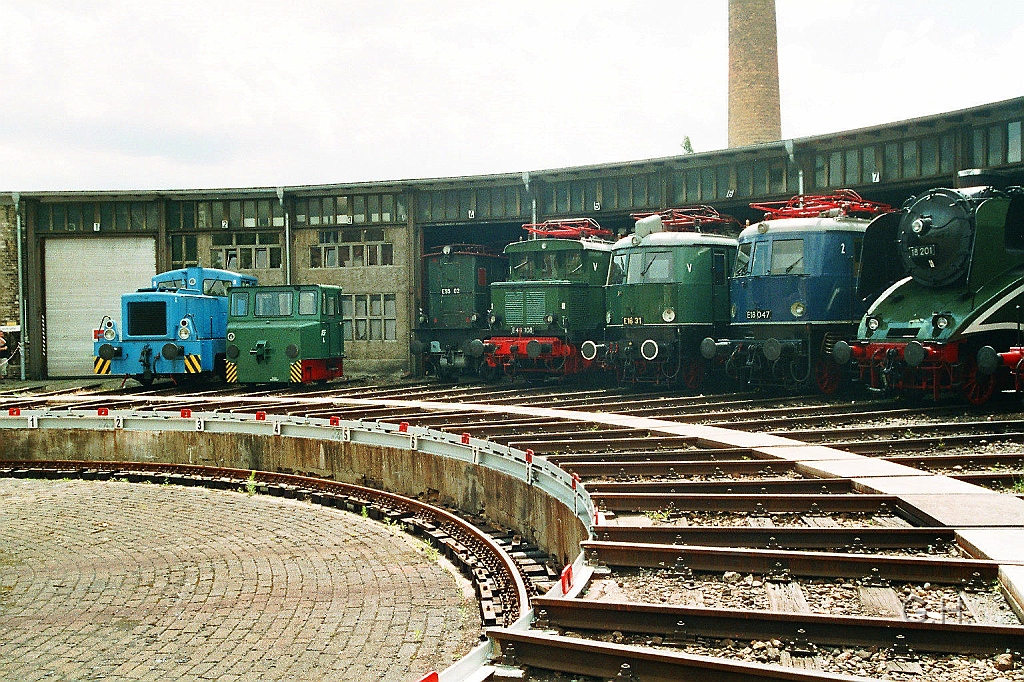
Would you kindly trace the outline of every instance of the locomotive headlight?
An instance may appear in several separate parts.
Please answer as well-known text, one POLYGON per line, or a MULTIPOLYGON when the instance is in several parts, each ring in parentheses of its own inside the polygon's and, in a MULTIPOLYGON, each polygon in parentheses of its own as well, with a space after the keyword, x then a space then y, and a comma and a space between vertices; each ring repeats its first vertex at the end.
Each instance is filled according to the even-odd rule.
POLYGON ((610 324, 611 323, 612 315, 611 311, 606 311, 606 315, 605 316, 606 320, 606 324, 610 324))
POLYGON ((912 221, 911 226, 911 230, 914 234, 921 235, 927 232, 930 228, 932 224, 932 221, 931 217, 923 216, 912 221))
POLYGON ((662 318, 664 322, 669 323, 673 322, 676 318, 676 314, 673 308, 666 308, 662 314, 662 318))
POLYGON ((791 312, 794 317, 799 317, 803 316, 806 312, 806 305, 802 302, 795 302, 791 307, 791 312))
POLYGON ((479 316, 477 313, 473 313, 470 317, 470 321, 474 323, 475 323, 479 320, 479 316))
POLYGON ((495 325, 499 322, 499 317, 495 314, 491 313, 488 318, 488 321, 490 325, 495 325))
POLYGON ((943 312, 938 314, 934 314, 932 318, 932 324, 935 329, 939 331, 944 330, 950 326, 952 322, 952 316, 943 312))
POLYGON ((231 342, 234 341, 236 337, 234 332, 228 332, 226 336, 227 341, 231 342))
POLYGON ((544 317, 546 323, 550 325, 554 323, 555 319, 555 315, 549 314, 544 317))
POLYGON ((880 321, 877 317, 871 316, 866 319, 866 326, 869 331, 874 332, 880 327, 880 321))
POLYGON ((178 338, 182 340, 186 340, 190 338, 191 334, 190 329, 186 326, 180 326, 177 333, 178 338))
POLYGON ((108 341, 114 340, 116 336, 116 333, 112 326, 108 326, 103 332, 103 338, 108 341))

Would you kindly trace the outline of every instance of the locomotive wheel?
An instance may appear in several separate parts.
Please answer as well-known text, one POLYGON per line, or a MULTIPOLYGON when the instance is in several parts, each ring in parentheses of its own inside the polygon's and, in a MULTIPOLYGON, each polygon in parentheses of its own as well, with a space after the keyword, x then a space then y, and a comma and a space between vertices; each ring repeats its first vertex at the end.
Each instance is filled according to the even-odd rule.
POLYGON ((838 390, 841 384, 843 376, 843 368, 829 358, 819 358, 815 363, 814 371, 815 383, 819 391, 825 395, 832 395, 838 390))
POLYGON ((961 389, 964 397, 970 404, 981 405, 987 402, 994 392, 997 381, 995 374, 985 374, 980 372, 975 361, 971 360, 964 366, 963 383, 961 389))
POLYGON ((680 374, 681 381, 687 389, 694 391, 699 391, 704 382, 706 370, 705 363, 701 360, 689 359, 683 362, 680 374))

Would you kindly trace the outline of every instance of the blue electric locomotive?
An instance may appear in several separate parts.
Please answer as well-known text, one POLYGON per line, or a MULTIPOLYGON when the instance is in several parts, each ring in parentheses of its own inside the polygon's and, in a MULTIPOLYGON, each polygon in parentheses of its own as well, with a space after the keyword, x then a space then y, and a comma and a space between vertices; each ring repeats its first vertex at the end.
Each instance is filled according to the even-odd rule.
POLYGON ((151 279, 151 287, 121 295, 121 324, 105 315, 94 333, 94 374, 129 376, 148 386, 158 377, 171 377, 177 380, 191 380, 224 374, 228 291, 230 287, 256 286, 256 278, 224 270, 196 267, 190 267, 158 274, 151 279))
POLYGON ((825 395, 836 392, 844 376, 830 354, 835 342, 853 333, 869 302, 856 295, 861 268, 861 251, 870 216, 891 212, 891 206, 865 200, 851 190, 840 190, 829 196, 798 196, 784 202, 754 203, 751 207, 766 212, 765 219, 740 233, 735 273, 730 281, 731 316, 730 339, 705 338, 700 349, 706 359, 725 359, 727 373, 752 387, 791 390, 816 389, 825 395))

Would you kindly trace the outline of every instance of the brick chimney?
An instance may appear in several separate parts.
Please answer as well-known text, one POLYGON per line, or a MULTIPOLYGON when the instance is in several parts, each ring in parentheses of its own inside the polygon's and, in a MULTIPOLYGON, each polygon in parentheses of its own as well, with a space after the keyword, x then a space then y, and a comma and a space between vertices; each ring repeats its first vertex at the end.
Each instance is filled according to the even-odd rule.
POLYGON ((728 113, 728 147, 735 147, 781 140, 781 124, 775 0, 729 0, 729 90, 728 113))

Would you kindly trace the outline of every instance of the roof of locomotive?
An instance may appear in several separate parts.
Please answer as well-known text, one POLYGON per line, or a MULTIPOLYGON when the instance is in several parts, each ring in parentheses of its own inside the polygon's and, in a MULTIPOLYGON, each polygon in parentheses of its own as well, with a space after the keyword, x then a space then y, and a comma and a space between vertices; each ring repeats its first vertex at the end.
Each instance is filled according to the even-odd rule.
POLYGON ((868 219, 842 216, 840 217, 786 218, 772 220, 764 220, 746 227, 737 238, 741 241, 748 240, 757 236, 770 233, 785 233, 790 234, 832 232, 852 232, 863 233, 872 220, 868 219))
POLYGON ((611 242, 595 239, 588 239, 543 238, 541 239, 529 239, 511 243, 505 247, 505 253, 524 252, 546 250, 574 250, 578 249, 600 251, 610 251, 613 246, 611 242))
POLYGON ((735 238, 715 234, 692 232, 678 232, 662 231, 648 234, 642 238, 638 245, 633 242, 634 234, 628 235, 620 239, 614 244, 613 249, 618 250, 629 248, 652 246, 735 246, 737 242, 735 238))

